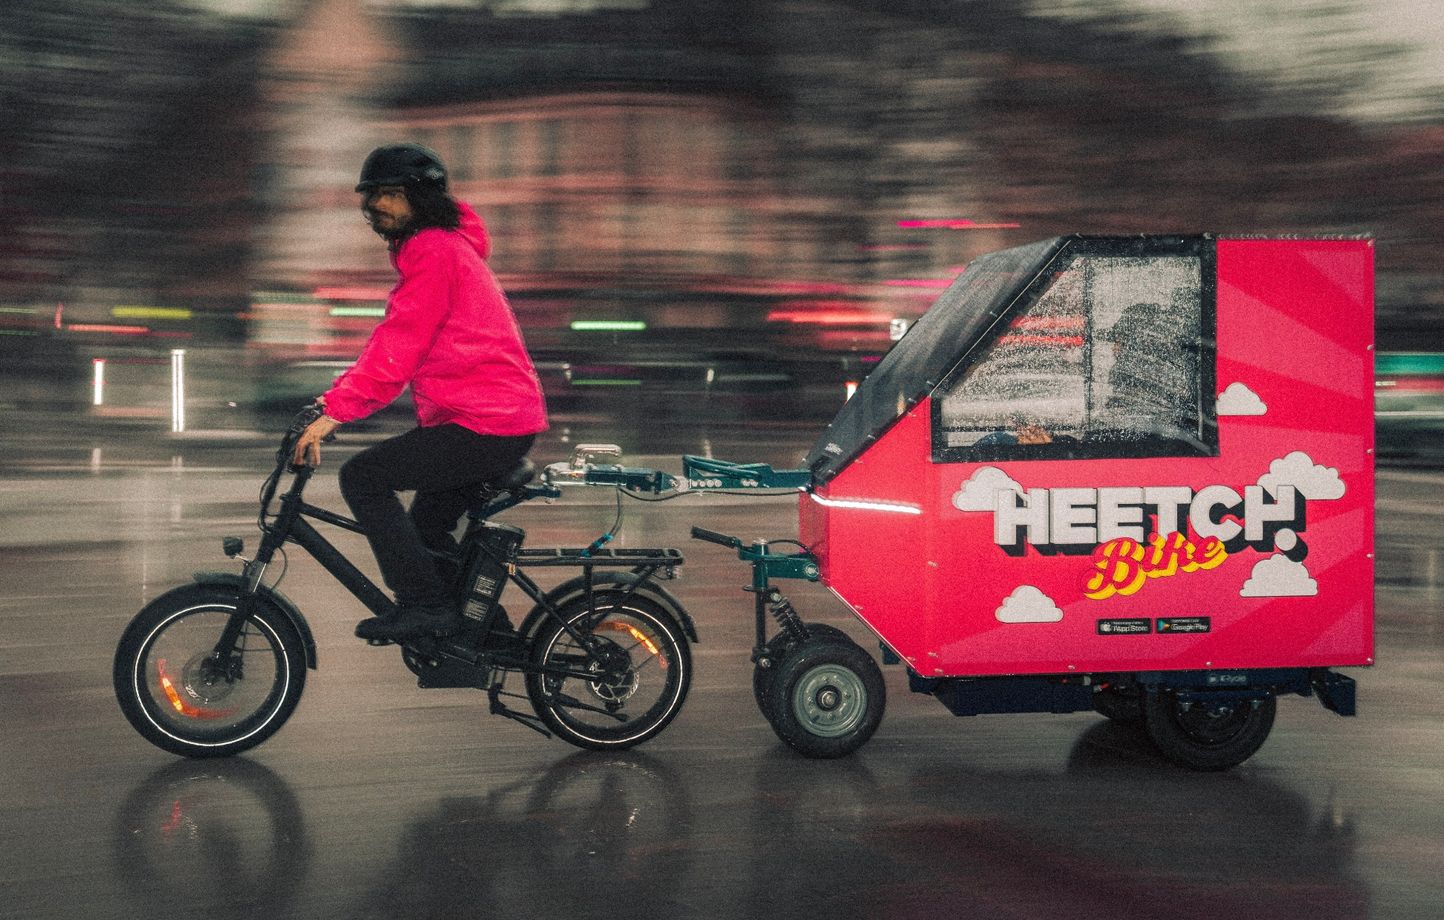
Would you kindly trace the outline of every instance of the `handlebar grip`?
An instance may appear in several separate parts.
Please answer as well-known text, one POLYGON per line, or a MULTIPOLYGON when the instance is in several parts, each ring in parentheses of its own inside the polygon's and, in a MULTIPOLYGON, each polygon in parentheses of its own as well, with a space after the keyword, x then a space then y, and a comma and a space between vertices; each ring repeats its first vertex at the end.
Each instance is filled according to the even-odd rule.
POLYGON ((735 549, 742 547, 742 542, 739 538, 708 530, 694 525, 691 529, 691 537, 697 539, 735 549))

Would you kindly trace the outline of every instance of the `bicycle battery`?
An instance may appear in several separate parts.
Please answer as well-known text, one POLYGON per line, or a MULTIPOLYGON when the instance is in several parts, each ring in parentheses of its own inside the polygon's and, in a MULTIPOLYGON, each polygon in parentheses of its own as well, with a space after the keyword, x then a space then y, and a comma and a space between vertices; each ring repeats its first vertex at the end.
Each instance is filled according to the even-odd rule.
POLYGON ((466 577, 462 584, 467 586, 462 611, 466 623, 464 629, 466 633, 482 636, 491 628, 498 600, 507 582, 509 569, 514 565, 518 550, 525 537, 524 531, 512 526, 484 521, 472 544, 467 563, 466 577))

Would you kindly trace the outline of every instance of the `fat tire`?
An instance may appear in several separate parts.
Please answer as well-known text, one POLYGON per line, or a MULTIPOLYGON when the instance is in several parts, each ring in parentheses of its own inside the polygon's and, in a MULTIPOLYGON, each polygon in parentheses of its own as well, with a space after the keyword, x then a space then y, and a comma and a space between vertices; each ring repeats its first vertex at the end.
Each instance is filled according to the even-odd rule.
POLYGON ((1189 769, 1199 771, 1219 771, 1231 768, 1245 761, 1261 747, 1271 730, 1275 718, 1277 701, 1272 694, 1259 701, 1241 700, 1216 705, 1195 700, 1187 709, 1172 690, 1145 692, 1142 703, 1144 728, 1150 739, 1167 760, 1189 769))
MULTIPOLYGON (((165 751, 192 758, 227 757, 255 747, 279 731, 294 711, 305 685, 306 657, 303 641, 287 614, 262 598, 257 598, 247 623, 266 644, 271 654, 257 658, 255 665, 263 670, 250 676, 264 680, 269 671, 270 688, 252 713, 228 729, 216 729, 206 714, 193 716, 174 703, 182 718, 173 716, 150 689, 150 653, 164 637, 191 617, 209 613, 217 624, 239 607, 238 590, 219 585, 198 584, 181 587, 161 595, 141 610, 125 629, 117 646, 113 667, 113 683, 118 703, 127 720, 145 739, 165 751)), ((190 643, 199 649, 203 633, 190 643)))
MULTIPOLYGON (((690 650, 682 626, 668 611, 651 599, 637 595, 596 594, 591 605, 582 597, 564 604, 558 610, 562 620, 587 634, 592 629, 586 621, 596 618, 598 626, 618 615, 635 619, 646 626, 658 644, 653 657, 666 663, 662 692, 641 716, 604 727, 593 726, 571 716, 568 704, 558 699, 547 675, 533 672, 526 675, 527 694, 538 717, 551 732, 574 746, 591 750, 622 750, 643 743, 661 732, 677 715, 685 701, 692 677, 690 650)), ((548 618, 539 625, 532 641, 531 663, 539 668, 565 654, 562 647, 574 641, 556 619, 548 618)))
POLYGON ((817 635, 789 649, 778 664, 768 692, 769 721, 780 740, 807 757, 822 759, 846 756, 868 742, 880 723, 886 704, 886 688, 881 672, 873 657, 850 640, 817 635), (837 708, 828 709, 818 704, 819 693, 837 692, 842 695, 837 708))

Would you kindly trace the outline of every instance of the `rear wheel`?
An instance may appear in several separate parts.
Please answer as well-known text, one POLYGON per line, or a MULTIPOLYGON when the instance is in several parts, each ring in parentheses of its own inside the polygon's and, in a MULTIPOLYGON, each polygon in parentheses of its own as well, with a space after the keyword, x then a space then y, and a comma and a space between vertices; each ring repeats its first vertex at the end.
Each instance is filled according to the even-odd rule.
POLYGON ((1192 694, 1184 698, 1169 689, 1144 693, 1142 705, 1145 728, 1149 737, 1168 760, 1193 770, 1214 771, 1229 769, 1251 757, 1266 740, 1276 716, 1276 698, 1270 695, 1257 699, 1221 698, 1209 701, 1205 693, 1192 694))
POLYGON ((554 733, 576 746, 592 749, 624 749, 640 743, 660 733, 682 708, 691 680, 690 649, 679 625, 659 604, 640 596, 596 595, 591 606, 582 597, 561 606, 559 612, 576 636, 551 617, 541 623, 532 642, 532 665, 554 673, 528 673, 526 680, 527 693, 539 718, 554 733))
POLYGON ((216 647, 226 627, 237 614, 240 599, 235 588, 195 584, 168 592, 145 607, 126 628, 117 648, 113 670, 114 688, 123 713, 141 735, 163 750, 190 757, 225 757, 257 746, 281 728, 296 707, 304 686, 306 664, 301 638, 286 615, 259 598, 244 621, 234 648, 218 656, 216 647))
POLYGON ((848 755, 869 740, 880 723, 885 706, 885 684, 875 660, 854 642, 817 635, 789 649, 777 665, 767 693, 766 715, 780 739, 807 757, 832 758, 848 755))

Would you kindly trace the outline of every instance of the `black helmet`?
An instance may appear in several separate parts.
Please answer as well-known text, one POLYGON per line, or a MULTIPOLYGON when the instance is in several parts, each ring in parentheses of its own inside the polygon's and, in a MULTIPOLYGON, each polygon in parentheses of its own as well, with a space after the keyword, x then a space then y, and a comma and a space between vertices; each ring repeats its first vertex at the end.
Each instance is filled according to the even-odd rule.
POLYGON ((438 155, 427 147, 412 143, 380 146, 370 153, 364 162, 355 192, 367 192, 384 185, 405 186, 424 182, 434 184, 442 190, 446 190, 447 178, 446 170, 438 155))

